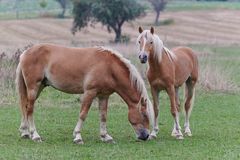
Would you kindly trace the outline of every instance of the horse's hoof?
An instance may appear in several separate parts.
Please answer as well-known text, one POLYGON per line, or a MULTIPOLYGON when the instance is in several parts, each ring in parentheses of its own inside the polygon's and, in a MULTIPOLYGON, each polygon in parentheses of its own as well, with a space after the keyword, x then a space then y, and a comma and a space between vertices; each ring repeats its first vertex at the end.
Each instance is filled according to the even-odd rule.
POLYGON ((176 135, 176 139, 181 140, 185 139, 184 138, 183 135, 176 135))
POLYGON ((101 140, 102 141, 106 143, 113 143, 114 145, 115 142, 111 136, 107 134, 106 135, 102 135, 100 136, 101 140))
POLYGON ((42 141, 41 137, 35 137, 31 139, 35 142, 42 142, 42 141))
POLYGON ((190 137, 192 137, 192 133, 190 132, 185 132, 184 135, 190 137))
POLYGON ((74 139, 74 143, 79 145, 83 145, 84 143, 82 139, 74 139))
POLYGON ((171 135, 173 137, 177 137, 178 134, 176 132, 172 132, 171 135))
POLYGON ((150 134, 150 137, 149 135, 148 140, 152 140, 157 138, 157 136, 152 134, 150 134))
POLYGON ((113 139, 109 139, 102 142, 113 144, 117 144, 116 143, 113 139))
POLYGON ((30 139, 30 134, 22 134, 21 137, 23 139, 30 139))

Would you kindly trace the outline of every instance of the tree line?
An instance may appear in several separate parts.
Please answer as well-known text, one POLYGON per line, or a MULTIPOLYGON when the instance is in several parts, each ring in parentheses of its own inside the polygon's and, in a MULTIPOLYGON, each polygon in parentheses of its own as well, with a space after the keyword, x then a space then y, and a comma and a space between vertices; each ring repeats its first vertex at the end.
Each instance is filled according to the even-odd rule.
MULTIPOLYGON (((94 23, 99 22, 105 26, 106 26, 109 32, 115 32, 115 42, 121 42, 122 38, 122 27, 124 23, 145 15, 147 7, 142 3, 138 0, 72 0, 73 4, 73 12, 74 20, 72 30, 73 35, 78 31, 87 26, 94 23)), ((155 23, 157 24, 159 20, 160 12, 164 9, 166 4, 167 4, 167 0, 148 0, 152 5, 156 13, 155 23)))

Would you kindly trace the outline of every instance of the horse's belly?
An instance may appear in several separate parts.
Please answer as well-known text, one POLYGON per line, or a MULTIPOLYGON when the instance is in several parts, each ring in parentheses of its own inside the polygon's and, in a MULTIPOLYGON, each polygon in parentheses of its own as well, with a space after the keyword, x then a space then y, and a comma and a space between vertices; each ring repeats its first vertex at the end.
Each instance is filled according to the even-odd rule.
POLYGON ((81 77, 74 77, 74 78, 68 75, 58 76, 60 75, 51 75, 46 77, 46 79, 47 79, 45 83, 46 85, 51 86, 56 89, 61 91, 64 92, 72 94, 78 94, 83 93, 83 78, 81 77))
POLYGON ((187 80, 189 76, 185 76, 183 77, 179 77, 176 79, 175 80, 175 85, 174 83, 175 87, 179 87, 182 86, 183 83, 187 81, 185 80, 187 80))
POLYGON ((57 81, 59 82, 48 82, 48 85, 51 86, 56 89, 66 93, 74 94, 78 94, 83 93, 83 88, 81 84, 79 83, 70 83, 62 82, 64 83, 57 81))

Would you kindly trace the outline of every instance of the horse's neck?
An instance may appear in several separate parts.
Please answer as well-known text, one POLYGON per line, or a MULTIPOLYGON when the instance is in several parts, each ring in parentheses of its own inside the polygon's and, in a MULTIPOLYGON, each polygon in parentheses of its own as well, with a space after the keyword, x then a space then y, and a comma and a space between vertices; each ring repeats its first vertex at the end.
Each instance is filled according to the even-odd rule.
POLYGON ((135 83, 136 82, 131 82, 130 74, 131 70, 128 65, 129 62, 125 62, 115 55, 111 57, 112 64, 112 68, 111 66, 112 73, 110 73, 114 76, 113 81, 114 85, 113 90, 122 97, 123 100, 130 106, 134 105, 138 103, 140 98, 140 95, 138 91, 136 86, 131 83, 135 83))
POLYGON ((166 58, 166 53, 165 55, 164 50, 162 50, 161 60, 158 59, 160 58, 155 55, 154 56, 154 52, 151 53, 149 57, 149 66, 150 68, 156 70, 154 69, 159 69, 159 67, 162 67, 164 63, 167 59, 166 58))
POLYGON ((159 59, 153 54, 151 54, 149 58, 149 71, 155 73, 161 74, 161 75, 165 73, 166 70, 172 69, 173 66, 174 68, 174 66, 171 59, 169 57, 165 51, 166 50, 162 50, 162 56, 160 62, 159 59))
POLYGON ((140 96, 139 92, 138 92, 136 87, 129 81, 131 81, 129 76, 125 77, 124 78, 125 74, 117 74, 116 81, 117 81, 116 83, 115 92, 119 94, 122 98, 128 105, 128 106, 132 106, 138 104, 140 97, 140 96))
POLYGON ((116 87, 116 91, 122 98, 127 104, 129 106, 134 106, 139 103, 140 96, 139 95, 136 90, 136 89, 133 88, 133 86, 128 86, 127 89, 125 87, 127 86, 122 87, 124 86, 118 86, 120 87, 116 87))

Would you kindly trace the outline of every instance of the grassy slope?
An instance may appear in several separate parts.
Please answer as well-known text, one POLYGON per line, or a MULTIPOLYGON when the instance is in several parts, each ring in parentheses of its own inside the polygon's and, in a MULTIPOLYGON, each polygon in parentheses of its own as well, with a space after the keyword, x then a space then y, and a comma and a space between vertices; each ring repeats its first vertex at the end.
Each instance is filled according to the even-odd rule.
MULTIPOLYGON (((98 137, 99 130, 98 119, 98 110, 96 105, 92 106, 90 113, 84 126, 82 135, 85 142, 84 146, 79 146, 72 143, 72 131, 76 123, 79 111, 78 102, 76 102, 76 97, 70 97, 59 93, 57 94, 48 89, 44 93, 37 104, 35 115, 36 123, 40 135, 44 138, 44 142, 39 144, 28 140, 24 140, 20 139, 17 128, 18 128, 20 119, 18 108, 16 106, 2 107, 0 111, 0 159, 97 159, 159 159, 160 157, 166 159, 173 159, 177 157, 181 159, 239 159, 240 155, 240 146, 239 148, 240 139, 239 118, 240 111, 238 107, 239 102, 239 95, 232 95, 213 93, 207 93, 199 92, 196 98, 196 104, 192 114, 191 123, 194 136, 191 138, 186 138, 182 141, 177 141, 170 136, 172 125, 172 118, 169 112, 168 99, 164 93, 161 97, 163 101, 161 106, 160 121, 160 133, 158 138, 154 141, 142 142, 136 142, 133 131, 130 126, 127 120, 127 109, 125 103, 111 103, 108 118, 108 123, 109 133, 115 138, 116 144, 105 144, 100 141, 98 137), (47 99, 50 95, 52 96, 48 107, 41 104, 49 104, 43 99, 47 99), (61 101, 65 107, 55 105, 61 101), (74 103, 69 103, 70 98, 74 103)), ((115 96, 110 102, 114 102, 115 96)))
POLYGON ((240 5, 239 2, 220 2, 216 1, 208 2, 204 1, 206 2, 187 1, 182 1, 178 0, 180 1, 174 1, 170 2, 167 6, 167 10, 172 11, 185 11, 190 10, 188 11, 195 10, 205 10, 222 9, 240 9, 240 5))

